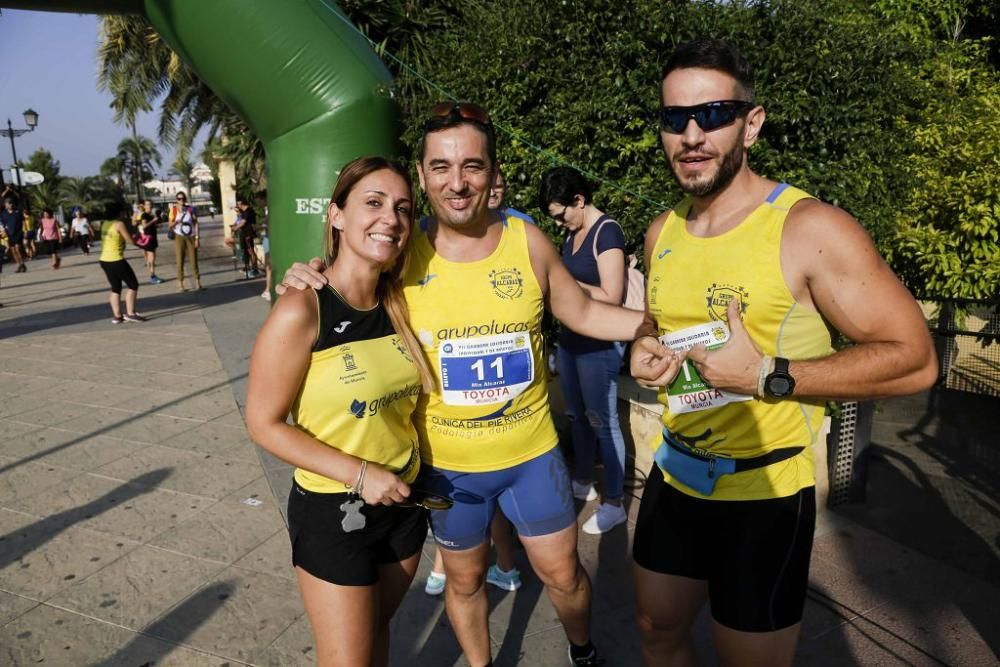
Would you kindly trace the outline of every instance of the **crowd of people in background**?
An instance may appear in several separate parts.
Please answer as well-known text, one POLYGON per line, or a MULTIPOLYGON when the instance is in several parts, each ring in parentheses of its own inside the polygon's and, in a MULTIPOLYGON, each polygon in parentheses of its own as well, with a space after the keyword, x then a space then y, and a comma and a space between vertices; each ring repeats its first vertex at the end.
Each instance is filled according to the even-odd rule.
MULTIPOLYGON (((130 243, 141 251, 148 281, 153 286, 165 282, 156 272, 157 252, 160 246, 159 234, 166 226, 168 241, 174 242, 177 265, 177 291, 185 291, 185 266, 190 273, 196 290, 203 289, 198 268, 198 251, 200 243, 200 228, 195 207, 187 203, 186 193, 178 191, 174 203, 163 209, 148 198, 132 206, 127 205, 107 216, 107 220, 91 219, 84 207, 74 206, 67 213, 69 220, 65 223, 59 218, 64 213, 47 206, 41 209, 40 217, 34 217, 27 203, 30 198, 7 183, 0 194, 0 275, 5 264, 14 264, 16 273, 27 273, 29 262, 38 257, 49 257, 51 270, 58 270, 62 265, 66 249, 73 246, 84 256, 90 256, 92 247, 101 241, 105 221, 121 222, 130 243)), ((258 214, 245 198, 239 198, 237 208, 238 216, 231 233, 239 241, 246 279, 257 279, 263 271, 266 275, 266 285, 261 297, 270 301, 271 271, 267 233, 266 191, 262 191, 254 198, 262 217, 258 223, 258 214), (258 257, 258 242, 263 248, 263 262, 258 257)), ((132 280, 119 270, 111 283, 113 295, 120 291, 120 283, 128 286, 132 280)), ((134 318, 130 319, 128 310, 120 313, 113 307, 114 321, 139 321, 134 318)), ((120 235, 111 237, 117 243, 120 235)), ((102 245, 101 254, 106 254, 102 245)))

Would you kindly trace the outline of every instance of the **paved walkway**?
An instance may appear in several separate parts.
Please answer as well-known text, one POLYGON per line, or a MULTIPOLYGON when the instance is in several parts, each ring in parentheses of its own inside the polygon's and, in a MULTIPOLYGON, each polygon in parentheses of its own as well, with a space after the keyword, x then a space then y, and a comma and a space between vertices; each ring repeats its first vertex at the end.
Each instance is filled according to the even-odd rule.
MULTIPOLYGON (((291 471, 247 441, 241 415, 250 346, 267 312, 260 281, 239 281, 226 250, 218 246, 219 226, 207 223, 202 266, 206 292, 176 293, 170 246, 161 245, 162 286, 141 285, 138 309, 152 318, 146 324, 110 324, 105 281, 95 259, 70 251, 57 272, 39 258, 18 276, 6 265, 0 292, 0 470, 0 665, 310 665, 313 661, 311 638, 289 563, 289 549, 281 512, 291 471)), ((804 665, 995 665, 1000 636, 997 618, 997 502, 980 488, 977 535, 988 535, 978 553, 985 567, 957 568, 914 549, 900 533, 889 539, 862 506, 849 517, 826 513, 817 532, 812 579, 798 662, 804 665)), ((581 552, 594 582, 595 640, 614 665, 639 665, 628 570, 631 527, 599 538, 581 535, 581 552)), ((491 591, 491 631, 499 665, 563 665, 565 642, 550 603, 529 572, 517 595, 491 591)), ((464 666, 439 601, 418 591, 429 564, 425 557, 420 576, 396 618, 392 665, 464 666)), ((899 486, 898 457, 886 456, 872 481, 899 486)), ((708 645, 708 621, 699 620, 698 637, 704 664, 715 663, 708 645)), ((140 277, 142 264, 133 248, 127 255, 140 277)))

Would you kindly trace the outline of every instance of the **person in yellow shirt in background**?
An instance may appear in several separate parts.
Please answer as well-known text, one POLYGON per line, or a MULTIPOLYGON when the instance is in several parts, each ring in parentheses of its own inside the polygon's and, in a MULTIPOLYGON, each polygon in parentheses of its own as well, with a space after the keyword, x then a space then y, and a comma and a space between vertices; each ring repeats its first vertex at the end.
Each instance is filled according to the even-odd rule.
POLYGON ((107 279, 111 289, 109 297, 110 306, 113 314, 112 323, 117 324, 124 322, 145 322, 146 318, 136 312, 138 282, 133 270, 124 257, 126 244, 134 241, 127 225, 123 220, 129 220, 132 213, 130 206, 126 206, 120 213, 121 218, 103 221, 101 225, 101 251, 99 263, 107 279), (121 294, 123 282, 125 286, 125 313, 121 312, 121 294))
POLYGON ((32 261, 36 253, 36 246, 35 244, 37 232, 36 220, 26 205, 23 214, 23 228, 24 232, 23 249, 28 259, 32 261))

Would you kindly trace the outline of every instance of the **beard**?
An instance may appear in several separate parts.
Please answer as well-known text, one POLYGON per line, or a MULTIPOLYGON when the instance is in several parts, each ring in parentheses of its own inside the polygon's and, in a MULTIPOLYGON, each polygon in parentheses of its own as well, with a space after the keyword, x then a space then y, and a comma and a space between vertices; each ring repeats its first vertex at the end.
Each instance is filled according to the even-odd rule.
POLYGON ((671 160, 668 160, 668 167, 682 191, 686 194, 697 197, 703 197, 713 195, 721 191, 731 182, 742 166, 744 157, 744 148, 740 142, 736 142, 731 150, 725 154, 717 172, 711 177, 706 180, 696 180, 685 182, 678 175, 671 160))

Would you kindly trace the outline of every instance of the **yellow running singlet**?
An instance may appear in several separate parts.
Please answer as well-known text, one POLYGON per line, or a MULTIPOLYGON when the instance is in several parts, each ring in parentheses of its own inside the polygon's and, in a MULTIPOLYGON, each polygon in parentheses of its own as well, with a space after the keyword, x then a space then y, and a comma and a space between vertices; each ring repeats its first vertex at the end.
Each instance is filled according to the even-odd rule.
MULTIPOLYGON (((727 307, 732 299, 740 300, 745 329, 764 354, 798 360, 820 358, 833 353, 830 334, 818 312, 796 303, 785 281, 780 262, 781 233, 789 210, 797 202, 811 196, 783 183, 738 226, 719 236, 705 238, 691 235, 686 228, 691 199, 686 197, 667 217, 652 253, 647 284, 647 300, 661 335, 687 331, 697 332, 700 325, 726 320, 727 307)), ((695 371, 688 360, 674 385, 658 394, 665 407, 662 424, 678 439, 694 447, 738 458, 755 457, 778 448, 804 446, 802 454, 765 467, 720 477, 711 498, 721 500, 750 500, 786 497, 815 484, 811 447, 823 422, 825 405, 822 401, 792 397, 784 400, 756 399, 713 402, 701 395, 682 397, 676 388, 695 371)), ((664 473, 664 479, 684 493, 699 497, 703 496, 664 473)), ((658 434, 653 449, 662 442, 658 434)))
MULTIPOLYGON (((359 311, 350 306, 330 287, 316 291, 319 307, 319 333, 307 372, 291 411, 295 425, 311 436, 343 452, 378 464, 396 474, 406 483, 412 483, 420 469, 419 448, 411 417, 421 388, 419 374, 402 341, 396 334, 383 304, 367 311, 359 311)), ((302 488, 319 493, 348 492, 346 484, 303 469, 295 469, 295 479, 302 488)))
POLYGON ((451 262, 437 255, 428 239, 424 223, 414 231, 409 267, 402 281, 412 324, 438 380, 434 393, 421 395, 414 419, 420 438, 423 462, 447 470, 478 472, 501 470, 538 457, 553 447, 558 440, 549 410, 541 328, 544 305, 542 292, 531 267, 524 220, 508 217, 504 223, 500 243, 490 256, 475 262, 451 262))
POLYGON ((108 220, 101 223, 101 254, 98 261, 107 262, 114 262, 124 259, 124 253, 126 244, 124 239, 115 228, 116 220, 108 220))

